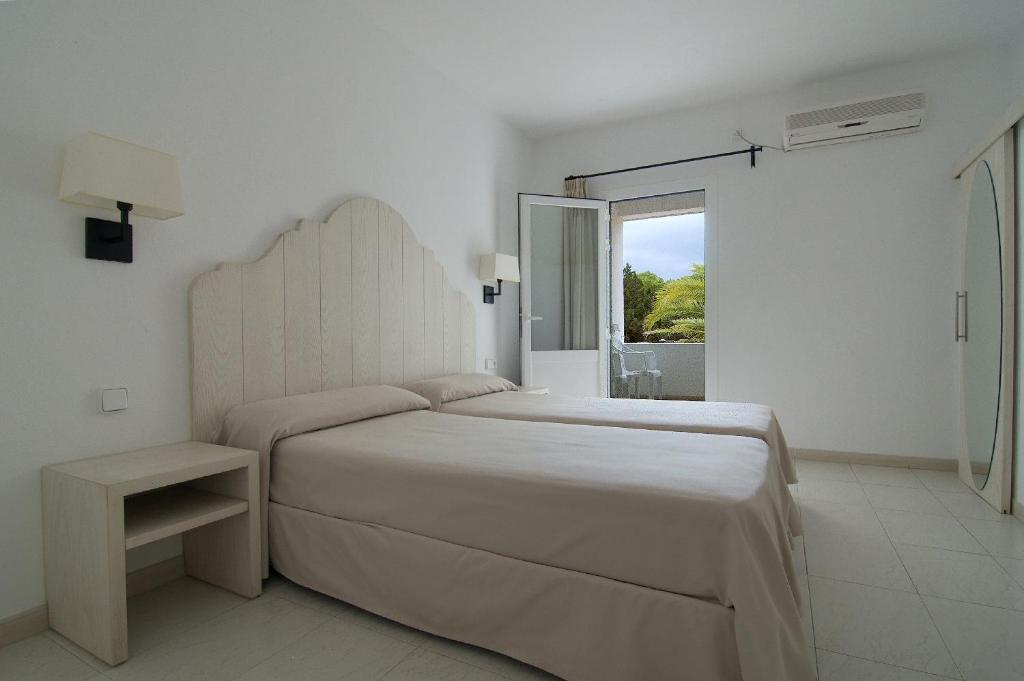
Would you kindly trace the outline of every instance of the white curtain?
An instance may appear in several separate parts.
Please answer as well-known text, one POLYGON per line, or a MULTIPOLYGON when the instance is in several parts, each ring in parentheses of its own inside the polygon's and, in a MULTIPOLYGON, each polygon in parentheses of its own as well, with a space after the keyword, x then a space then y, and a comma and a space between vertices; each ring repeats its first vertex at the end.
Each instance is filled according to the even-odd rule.
MULTIPOLYGON (((563 350, 590 350, 597 349, 598 334, 597 329, 597 262, 598 230, 596 210, 568 208, 563 212, 563 350)), ((586 185, 584 179, 565 180, 565 196, 575 198, 586 198, 586 185)))

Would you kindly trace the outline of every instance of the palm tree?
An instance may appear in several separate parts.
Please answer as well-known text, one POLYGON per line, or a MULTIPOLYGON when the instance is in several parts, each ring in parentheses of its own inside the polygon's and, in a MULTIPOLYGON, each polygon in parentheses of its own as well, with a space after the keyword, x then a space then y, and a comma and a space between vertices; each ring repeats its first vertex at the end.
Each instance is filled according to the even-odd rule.
POLYGON ((644 320, 645 336, 650 337, 654 340, 664 340, 694 342, 704 342, 705 276, 704 264, 694 264, 690 275, 666 282, 659 291, 651 311, 644 320))

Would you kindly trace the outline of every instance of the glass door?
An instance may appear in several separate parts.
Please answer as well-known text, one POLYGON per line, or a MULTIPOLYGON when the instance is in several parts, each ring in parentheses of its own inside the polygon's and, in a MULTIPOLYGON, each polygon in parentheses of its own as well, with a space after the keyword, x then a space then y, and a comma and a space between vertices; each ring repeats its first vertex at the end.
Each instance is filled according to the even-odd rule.
POLYGON ((523 386, 546 386, 555 394, 582 396, 608 396, 608 203, 602 200, 569 198, 522 194, 520 198, 520 269, 521 357, 523 386))

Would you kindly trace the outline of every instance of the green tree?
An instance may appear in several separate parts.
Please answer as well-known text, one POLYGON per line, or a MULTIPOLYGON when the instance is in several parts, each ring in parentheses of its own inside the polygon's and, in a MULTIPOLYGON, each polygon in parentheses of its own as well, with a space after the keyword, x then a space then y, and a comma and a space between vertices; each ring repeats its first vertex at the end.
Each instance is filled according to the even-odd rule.
POLYGON ((625 342, 641 342, 645 341, 644 332, 644 320, 652 312, 658 292, 664 284, 663 280, 655 274, 647 271, 636 273, 628 262, 623 270, 624 326, 624 336, 625 342))
POLYGON ((655 340, 691 342, 704 342, 705 272, 703 264, 694 264, 690 275, 665 282, 658 292, 650 313, 644 319, 644 334, 648 340, 655 340))

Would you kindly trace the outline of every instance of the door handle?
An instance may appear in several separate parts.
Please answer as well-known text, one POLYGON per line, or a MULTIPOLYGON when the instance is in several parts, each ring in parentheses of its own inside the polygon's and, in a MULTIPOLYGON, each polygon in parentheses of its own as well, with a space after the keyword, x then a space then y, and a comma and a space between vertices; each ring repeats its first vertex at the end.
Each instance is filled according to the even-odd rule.
POLYGON ((968 342, 969 313, 968 298, 968 291, 964 290, 962 295, 963 305, 963 331, 962 338, 965 343, 968 342))
POLYGON ((960 340, 967 341, 968 333, 967 291, 965 289, 963 292, 957 291, 955 297, 955 318, 954 341, 959 342, 960 340), (962 325, 963 333, 961 333, 961 300, 963 303, 963 320, 962 325))
POLYGON ((530 315, 525 315, 521 314, 522 319, 527 322, 538 321, 543 320, 543 317, 530 315))

